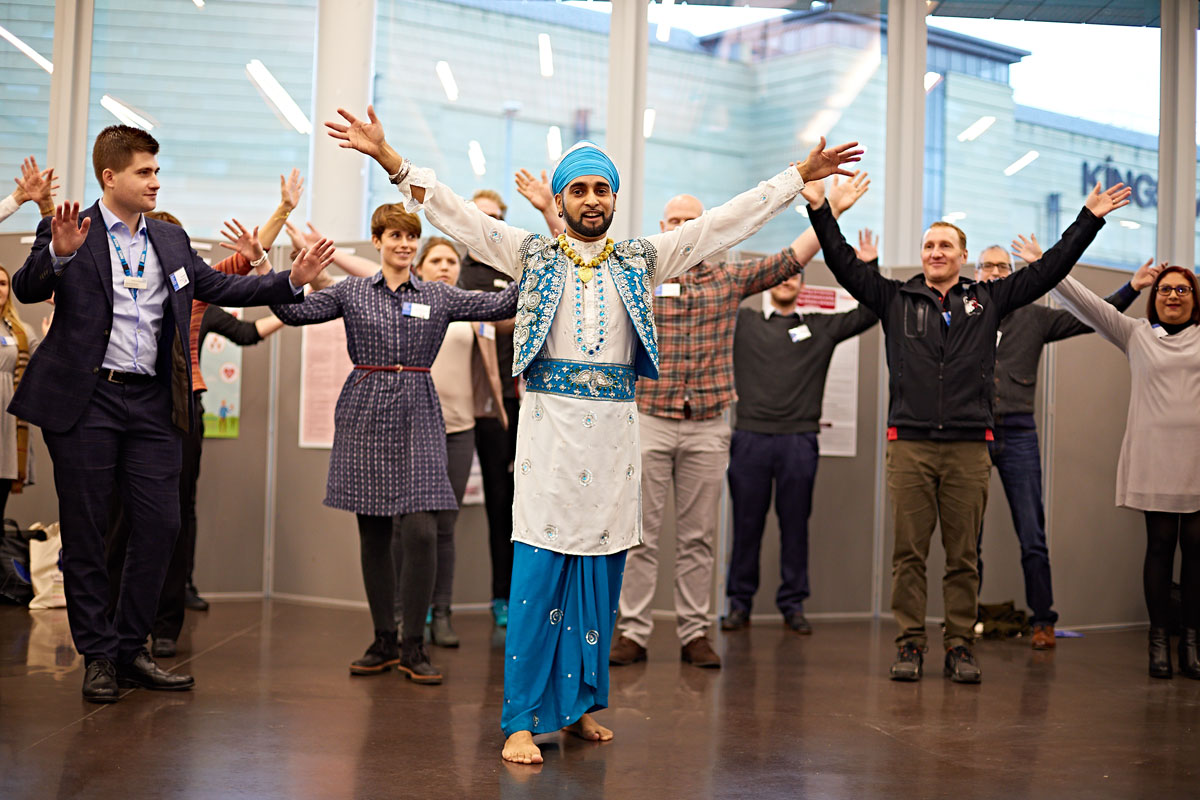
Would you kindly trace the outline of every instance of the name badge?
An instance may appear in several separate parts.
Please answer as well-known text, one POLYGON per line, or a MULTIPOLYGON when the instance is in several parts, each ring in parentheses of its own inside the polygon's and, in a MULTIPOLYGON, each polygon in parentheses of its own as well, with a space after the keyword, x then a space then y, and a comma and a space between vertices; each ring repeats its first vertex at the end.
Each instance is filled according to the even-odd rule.
POLYGON ((146 289, 148 284, 145 278, 133 276, 126 276, 123 280, 123 287, 129 289, 146 289))
POLYGON ((170 275, 169 279, 173 289, 178 291, 187 286, 190 282, 185 268, 181 267, 170 275))
POLYGON ((478 328, 480 335, 489 340, 495 340, 496 336, 496 331, 495 326, 489 323, 484 322, 479 324, 478 328))
POLYGON ((792 342, 799 342, 811 338, 812 334, 807 324, 803 323, 788 330, 788 333, 792 342))
POLYGON ((506 280, 497 278, 493 280, 493 288, 503 289, 507 288, 510 284, 510 282, 506 280))
POLYGON ((404 302, 402 305, 402 315, 425 319, 429 319, 430 315, 431 307, 427 304, 411 302, 404 302))
POLYGON ((665 283, 658 285, 655 289, 655 296, 662 297, 677 297, 681 296, 681 285, 678 283, 665 283))
POLYGON ((1160 325, 1158 324, 1152 324, 1152 330, 1157 338, 1164 338, 1170 334, 1160 325))
POLYGON ((0 346, 17 346, 17 341, 15 337, 7 336, 0 336, 0 346))

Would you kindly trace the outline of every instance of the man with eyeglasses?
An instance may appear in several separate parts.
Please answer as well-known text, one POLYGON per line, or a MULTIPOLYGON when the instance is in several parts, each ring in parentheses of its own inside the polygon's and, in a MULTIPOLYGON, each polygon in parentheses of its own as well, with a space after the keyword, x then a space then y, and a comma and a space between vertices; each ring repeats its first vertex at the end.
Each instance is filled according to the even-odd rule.
MULTIPOLYGON (((1043 345, 1093 331, 1067 311, 1033 304, 1017 308, 1002 319, 997 333, 993 441, 988 442, 989 455, 1000 476, 1010 507, 1014 528, 1020 543, 1027 603, 1032 613, 1032 647, 1040 651, 1055 648, 1054 626, 1059 615, 1053 609, 1051 570, 1045 533, 1040 452, 1034 411, 1036 383, 1043 345)), ((976 280, 982 282, 1004 279, 1014 271, 1010 254, 1000 244, 983 249, 976 267, 976 280)), ((1122 312, 1133 303, 1142 289, 1151 286, 1158 271, 1150 259, 1135 274, 1131 280, 1105 299, 1122 312)), ((1038 261, 1043 255, 1035 234, 1028 239, 1022 236, 1012 242, 1014 253, 1028 264, 1038 261)), ((978 541, 978 566, 981 586, 983 575, 982 548, 983 530, 981 526, 978 541)))

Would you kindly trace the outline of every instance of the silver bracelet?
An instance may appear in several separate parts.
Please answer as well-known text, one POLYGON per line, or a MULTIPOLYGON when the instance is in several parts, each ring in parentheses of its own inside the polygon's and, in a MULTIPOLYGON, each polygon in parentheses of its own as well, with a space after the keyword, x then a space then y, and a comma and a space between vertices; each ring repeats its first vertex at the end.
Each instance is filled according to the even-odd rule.
POLYGON ((389 181, 393 184, 397 186, 405 180, 411 169, 411 163, 406 159, 402 159, 402 163, 400 167, 394 175, 389 175, 389 181))
POLYGON ((267 261, 268 257, 268 253, 264 251, 263 255, 259 258, 253 261, 249 262, 252 267, 258 267, 267 261))

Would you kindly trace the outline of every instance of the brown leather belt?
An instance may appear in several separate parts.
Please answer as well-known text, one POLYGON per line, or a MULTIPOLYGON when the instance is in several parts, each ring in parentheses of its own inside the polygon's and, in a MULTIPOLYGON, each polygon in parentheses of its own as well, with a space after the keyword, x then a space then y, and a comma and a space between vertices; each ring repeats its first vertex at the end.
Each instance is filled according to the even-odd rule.
POLYGON ((400 365, 354 365, 354 369, 364 371, 364 374, 352 385, 356 386, 371 375, 378 372, 403 372, 428 373, 431 371, 429 367, 419 367, 400 365))

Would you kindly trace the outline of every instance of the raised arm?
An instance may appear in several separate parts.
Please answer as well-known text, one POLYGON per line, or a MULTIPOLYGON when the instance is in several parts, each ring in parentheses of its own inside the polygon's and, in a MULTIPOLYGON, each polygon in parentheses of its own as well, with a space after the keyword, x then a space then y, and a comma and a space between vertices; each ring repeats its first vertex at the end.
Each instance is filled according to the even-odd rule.
POLYGON ((269 249, 273 244, 286 223, 290 214, 298 205, 303 189, 303 180, 300 176, 298 169, 293 168, 288 177, 280 176, 280 190, 281 200, 279 205, 268 220, 258 229, 258 240, 264 249, 269 249))
POLYGON ((465 320, 472 321, 488 321, 505 320, 515 316, 519 284, 514 281, 505 289, 499 292, 471 291, 449 286, 450 316, 451 321, 465 320))
POLYGON ((1126 351, 1131 334, 1142 321, 1125 315, 1098 296, 1076 279, 1067 275, 1051 292, 1051 296, 1063 305, 1066 309, 1080 320, 1092 328, 1103 338, 1126 351))
POLYGON ((1032 302, 1046 293, 1066 276, 1104 225, 1104 216, 1128 204, 1132 189, 1120 183, 1104 191, 1098 182, 1092 190, 1076 220, 1063 234, 1059 241, 1029 266, 1006 277, 990 283, 992 295, 1002 315, 1014 309, 1032 302))
POLYGON ((541 171, 540 180, 536 178, 526 169, 521 169, 515 175, 515 181, 518 192, 524 196, 534 208, 540 212, 545 220, 551 236, 556 237, 567 229, 564 220, 556 213, 553 195, 545 170, 541 171))
POLYGON ((490 217, 437 181, 433 170, 415 167, 401 156, 387 143, 382 125, 376 116, 372 105, 367 107, 368 120, 360 120, 344 109, 337 109, 346 122, 325 122, 329 134, 344 148, 357 150, 378 162, 405 198, 405 209, 411 213, 423 207, 430 223, 450 237, 461 243, 492 267, 516 279, 522 270, 519 255, 521 245, 528 236, 528 232, 490 217))
POLYGON ((857 149, 857 141, 826 149, 823 137, 804 162, 791 166, 772 178, 668 232, 646 237, 657 251, 656 283, 681 274, 716 253, 730 248, 754 234, 771 218, 781 210, 788 207, 807 181, 820 180, 829 175, 837 174, 854 177, 843 165, 859 161, 862 150, 857 149))
POLYGON ((884 316, 889 302, 898 289, 899 282, 884 277, 860 258, 855 250, 845 239, 827 201, 815 208, 809 203, 809 217, 821 245, 826 264, 837 280, 853 297, 880 317, 884 316))
POLYGON ((21 166, 21 176, 14 179, 16 187, 12 194, 0 202, 0 221, 11 215, 25 202, 32 201, 36 203, 43 218, 53 215, 55 211, 53 192, 60 187, 54 183, 56 178, 53 168, 40 170, 34 157, 30 156, 25 158, 21 166))
POLYGON ((302 302, 288 305, 270 305, 271 312, 285 325, 296 326, 326 322, 343 316, 344 309, 341 297, 344 281, 322 290, 309 293, 302 302))
MULTIPOLYGON (((372 277, 381 270, 378 262, 353 254, 341 249, 335 248, 332 263, 341 269, 349 275, 359 277, 372 277)), ((305 247, 311 247, 324 238, 309 221, 307 231, 303 232, 288 222, 286 228, 294 249, 299 250, 305 247)))
MULTIPOLYGON (((1142 290, 1152 285, 1163 266, 1155 267, 1151 258, 1137 270, 1132 278, 1107 297, 1104 301, 1123 313, 1137 298, 1142 290)), ((1081 321, 1067 310, 1052 311, 1044 336, 1044 341, 1051 342, 1093 332, 1092 328, 1081 321)))

